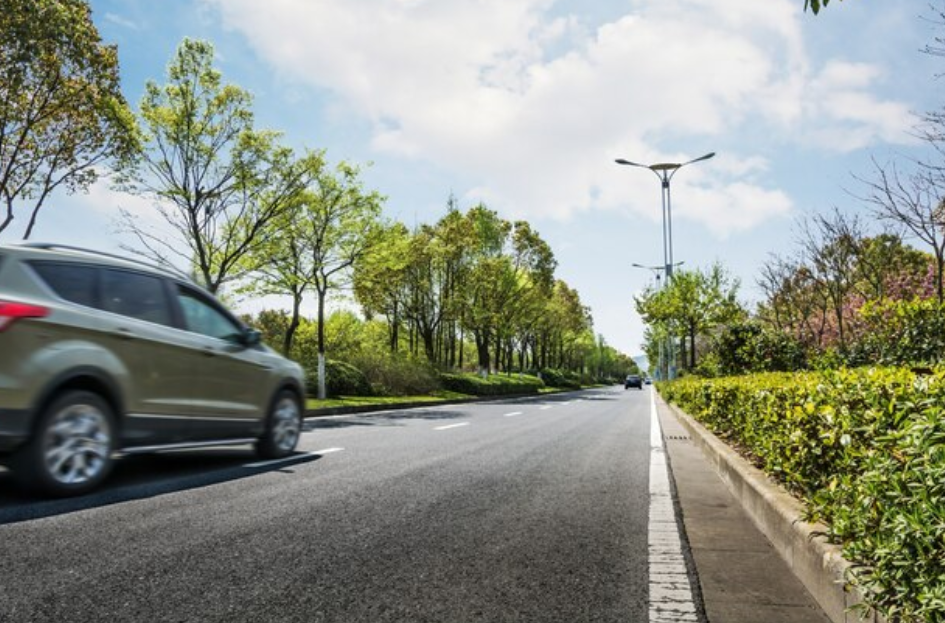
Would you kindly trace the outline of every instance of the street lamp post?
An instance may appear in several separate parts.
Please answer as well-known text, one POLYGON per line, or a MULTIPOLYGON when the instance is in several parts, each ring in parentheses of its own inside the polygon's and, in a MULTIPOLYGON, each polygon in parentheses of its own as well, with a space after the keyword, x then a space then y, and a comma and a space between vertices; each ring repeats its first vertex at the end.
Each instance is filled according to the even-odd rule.
POLYGON ((715 156, 715 151, 683 163, 660 163, 649 165, 645 165, 622 159, 616 159, 615 162, 622 165, 626 165, 649 169, 654 172, 661 181, 661 193, 663 232, 664 265, 667 281, 672 278, 673 257, 670 182, 678 170, 684 166, 709 159, 715 156))
MULTIPOLYGON (((663 236, 664 270, 666 277, 666 285, 671 280, 674 265, 673 255, 671 209, 670 182, 678 170, 687 165, 706 160, 715 156, 715 152, 711 152, 700 157, 681 163, 659 163, 648 165, 633 162, 622 158, 614 160, 617 164, 645 168, 653 171, 661 181, 661 193, 663 236)), ((675 359, 675 350, 670 337, 670 356, 675 359)), ((670 370, 670 379, 674 376, 674 364, 670 370)))

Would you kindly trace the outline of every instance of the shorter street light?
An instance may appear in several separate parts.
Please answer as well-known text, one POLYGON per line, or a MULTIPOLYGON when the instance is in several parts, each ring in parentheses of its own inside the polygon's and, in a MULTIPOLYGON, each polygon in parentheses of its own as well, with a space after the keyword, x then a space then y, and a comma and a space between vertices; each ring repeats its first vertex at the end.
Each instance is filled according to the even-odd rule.
MULTIPOLYGON (((667 266, 654 266, 644 265, 637 263, 632 263, 632 267, 653 271, 658 285, 658 289, 662 289, 663 285, 661 280, 662 274, 666 270, 667 266)), ((664 356, 665 344, 662 340, 659 345, 659 358, 657 372, 656 376, 658 380, 663 380, 664 376, 664 356)), ((672 267, 674 268, 685 263, 684 261, 676 262, 672 267)))
MULTIPOLYGON (((653 266, 643 265, 633 262, 632 267, 649 270, 653 272, 658 283, 662 286, 661 278, 663 273, 667 270, 667 266, 653 266)), ((686 261, 680 261, 673 264, 670 272, 671 274, 676 267, 683 265, 686 261)))

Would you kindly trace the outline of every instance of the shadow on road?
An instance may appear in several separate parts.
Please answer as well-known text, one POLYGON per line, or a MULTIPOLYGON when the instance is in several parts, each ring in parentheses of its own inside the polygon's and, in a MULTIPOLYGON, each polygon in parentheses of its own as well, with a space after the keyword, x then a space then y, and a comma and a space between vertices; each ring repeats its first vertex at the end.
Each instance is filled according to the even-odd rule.
POLYGON ((161 454, 124 457, 117 462, 113 472, 101 488, 88 495, 63 499, 47 499, 27 494, 16 487, 9 472, 0 467, 0 525, 57 516, 84 510, 232 481, 315 461, 321 458, 319 454, 300 453, 278 461, 260 462, 251 450, 221 448, 210 450, 192 450, 161 454))
POLYGON ((305 422, 303 430, 307 432, 315 430, 324 430, 354 427, 402 426, 409 420, 436 421, 460 418, 468 415, 458 410, 451 410, 415 408, 409 410, 354 414, 346 416, 338 416, 330 418, 308 418, 305 422))

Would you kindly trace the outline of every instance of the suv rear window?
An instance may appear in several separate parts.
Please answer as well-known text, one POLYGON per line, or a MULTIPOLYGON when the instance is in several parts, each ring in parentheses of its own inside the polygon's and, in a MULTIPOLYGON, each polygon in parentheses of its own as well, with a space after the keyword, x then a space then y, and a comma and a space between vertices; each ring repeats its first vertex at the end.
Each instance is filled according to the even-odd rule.
POLYGON ((57 295, 68 301, 91 307, 96 307, 96 281, 97 271, 95 267, 78 264, 45 262, 35 262, 30 264, 46 285, 50 287, 57 295))
POLYGON ((137 319, 169 326, 173 325, 172 316, 166 289, 162 279, 152 276, 123 270, 103 269, 102 276, 103 310, 137 319))

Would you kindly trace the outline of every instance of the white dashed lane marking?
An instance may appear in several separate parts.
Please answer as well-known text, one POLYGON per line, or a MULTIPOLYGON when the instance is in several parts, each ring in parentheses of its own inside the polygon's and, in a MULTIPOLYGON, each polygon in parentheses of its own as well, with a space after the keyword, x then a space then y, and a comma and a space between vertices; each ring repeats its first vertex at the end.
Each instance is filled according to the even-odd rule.
POLYGON ((464 423, 460 423, 442 426, 434 428, 434 430, 441 431, 461 427, 467 426, 471 423, 467 422, 462 422, 464 423))

